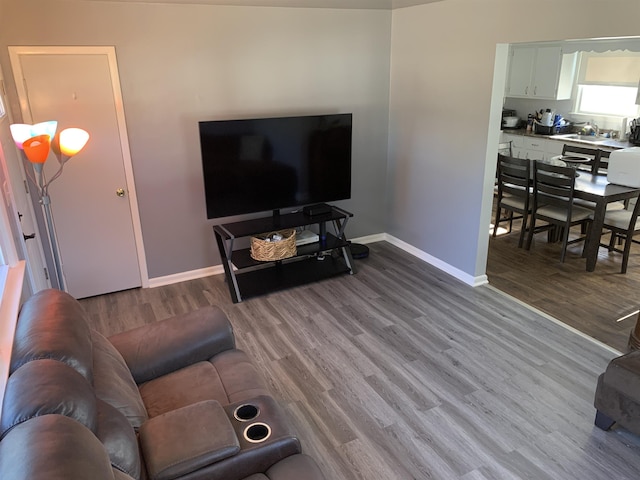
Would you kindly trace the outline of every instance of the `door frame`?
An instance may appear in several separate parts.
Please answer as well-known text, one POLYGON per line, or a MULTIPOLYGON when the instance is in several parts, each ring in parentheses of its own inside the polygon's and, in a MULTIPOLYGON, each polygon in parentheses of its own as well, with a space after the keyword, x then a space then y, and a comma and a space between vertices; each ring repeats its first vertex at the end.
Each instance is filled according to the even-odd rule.
MULTIPOLYGON (((35 234, 35 239, 31 249, 24 238, 16 238, 16 247, 19 253, 26 261, 24 289, 26 297, 43 289, 52 288, 49 273, 49 268, 44 250, 40 227, 37 220, 36 213, 30 193, 31 187, 28 181, 22 156, 18 149, 13 147, 14 143, 12 139, 9 145, 2 145, 2 154, 6 165, 12 198, 12 203, 15 207, 17 215, 22 215, 16 219, 19 231, 17 235, 24 234, 25 221, 29 227, 28 234, 35 234), (11 152, 7 150, 14 148, 11 152)), ((0 94, 4 108, 4 115, 0 115, 0 124, 6 123, 7 132, 13 122, 13 118, 6 92, 5 82, 2 70, 0 68, 0 94)))
POLYGON ((127 184, 127 195, 131 214, 133 231, 135 242, 142 287, 149 288, 149 279, 143 240, 141 223, 128 138, 116 54, 114 46, 8 46, 9 54, 17 89, 21 112, 25 123, 32 123, 32 118, 26 88, 23 79, 20 57, 28 55, 107 55, 116 113, 125 177, 127 184))

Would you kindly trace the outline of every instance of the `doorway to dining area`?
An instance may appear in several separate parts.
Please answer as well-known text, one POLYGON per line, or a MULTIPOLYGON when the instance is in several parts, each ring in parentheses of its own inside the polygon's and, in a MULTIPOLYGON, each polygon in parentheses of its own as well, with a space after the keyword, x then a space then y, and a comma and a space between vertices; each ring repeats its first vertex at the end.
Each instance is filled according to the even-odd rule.
MULTIPOLYGON (((598 251, 597 265, 593 273, 586 270, 586 260, 582 256, 583 242, 568 245, 564 263, 560 262, 560 242, 548 242, 540 234, 530 250, 518 248, 521 220, 515 219, 511 231, 490 238, 486 271, 491 285, 503 292, 551 316, 571 327, 622 352, 626 351, 630 333, 635 326, 640 308, 640 244, 632 244, 629 259, 629 267, 626 274, 620 274, 622 255, 602 247, 598 251)), ((570 239, 576 238, 581 235, 579 226, 571 230, 570 239)), ((609 233, 602 236, 602 243, 608 243, 609 233)))
MULTIPOLYGON (((630 333, 636 325, 640 303, 637 293, 640 286, 640 245, 632 243, 627 273, 621 274, 622 255, 604 248, 590 249, 589 264, 595 268, 587 268, 587 261, 583 256, 583 242, 569 244, 564 263, 560 262, 561 243, 547 243, 545 235, 538 236, 532 249, 518 248, 520 233, 520 220, 515 220, 512 232, 490 238, 489 243, 486 273, 490 284, 500 290, 578 330, 620 351, 626 351, 630 333)), ((541 96, 531 89, 509 91, 509 82, 520 78, 510 60, 503 108, 522 119, 543 108, 553 111, 576 125, 594 126, 596 134, 606 131, 610 138, 624 138, 627 116, 631 118, 639 115, 640 95, 637 88, 640 51, 640 38, 627 38, 620 44, 616 39, 576 41, 519 45, 518 53, 538 55, 551 54, 553 46, 558 49, 558 82, 562 83, 562 79, 573 78, 561 97, 557 89, 541 96), (594 111, 587 100, 598 95, 606 97, 605 110, 611 107, 611 93, 618 90, 631 99, 628 103, 629 111, 594 111), (566 60, 575 60, 573 74, 568 76, 562 74, 566 60), (613 70, 607 66, 614 64, 625 66, 615 71, 627 73, 618 79, 611 77, 613 70)), ((514 149, 513 156, 548 161, 555 153, 547 149, 535 149, 526 142, 524 146, 514 149)), ((526 78, 530 87, 539 80, 527 70, 526 78)), ((600 243, 608 244, 610 235, 605 228, 600 243)), ((572 229, 571 240, 582 234, 579 226, 572 229)), ((494 204, 492 222, 496 216, 494 204)), ((510 129, 503 133, 517 133, 510 129)))

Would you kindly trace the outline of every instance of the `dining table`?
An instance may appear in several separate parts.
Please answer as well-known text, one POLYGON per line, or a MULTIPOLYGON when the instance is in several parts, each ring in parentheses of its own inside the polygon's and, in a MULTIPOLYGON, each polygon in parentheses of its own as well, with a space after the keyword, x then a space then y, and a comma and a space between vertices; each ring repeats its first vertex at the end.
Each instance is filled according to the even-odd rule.
POLYGON ((586 269, 589 273, 595 270, 607 206, 611 202, 623 201, 629 199, 640 197, 640 188, 636 187, 632 187, 609 183, 606 175, 594 174, 584 171, 577 170, 577 176, 575 180, 574 193, 574 198, 579 198, 594 203, 595 207, 592 222, 587 235, 584 253, 586 260, 586 269))

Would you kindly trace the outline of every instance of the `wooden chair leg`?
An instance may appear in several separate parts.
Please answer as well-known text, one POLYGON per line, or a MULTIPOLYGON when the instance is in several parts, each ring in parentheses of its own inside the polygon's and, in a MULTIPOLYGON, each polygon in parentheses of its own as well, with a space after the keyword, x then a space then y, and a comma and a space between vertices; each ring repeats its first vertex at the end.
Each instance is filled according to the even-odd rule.
POLYGON ((494 238, 497 234, 497 231, 499 226, 500 220, 501 208, 498 206, 496 210, 496 215, 494 223, 493 233, 492 235, 494 238))
POLYGON ((532 214, 531 219, 531 223, 530 225, 526 243, 525 248, 526 250, 530 250, 532 244, 533 236, 535 228, 535 214, 532 214))
POLYGON ((624 245, 622 262, 621 269, 621 273, 624 274, 626 273, 627 269, 630 252, 631 243, 632 243, 630 238, 625 238, 625 242, 624 245))
POLYGON ((560 262, 563 263, 565 258, 566 251, 568 244, 568 238, 570 227, 567 225, 563 227, 562 238, 562 248, 560 262))
POLYGON ((519 237, 518 248, 522 248, 524 242, 526 230, 527 219, 528 215, 526 211, 522 217, 522 222, 520 235, 519 237))
POLYGON ((597 409, 595 420, 595 425, 602 430, 607 431, 615 424, 615 421, 598 410, 597 409))

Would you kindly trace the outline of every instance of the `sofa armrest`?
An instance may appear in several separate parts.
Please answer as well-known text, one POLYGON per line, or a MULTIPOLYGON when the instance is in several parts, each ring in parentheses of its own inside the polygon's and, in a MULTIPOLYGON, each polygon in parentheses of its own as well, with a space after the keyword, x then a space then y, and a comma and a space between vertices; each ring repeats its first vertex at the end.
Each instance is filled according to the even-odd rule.
POLYGON ((231 325, 223 311, 213 305, 188 313, 150 324, 112 336, 109 340, 121 354, 130 370, 136 383, 140 384, 147 381, 172 372, 197 362, 207 360, 219 353, 236 347, 231 325))
POLYGON ((209 465, 239 453, 240 446, 234 430, 225 411, 216 400, 209 400, 186 406, 155 417, 144 423, 140 429, 140 441, 150 480, 171 480, 184 476, 209 465))

